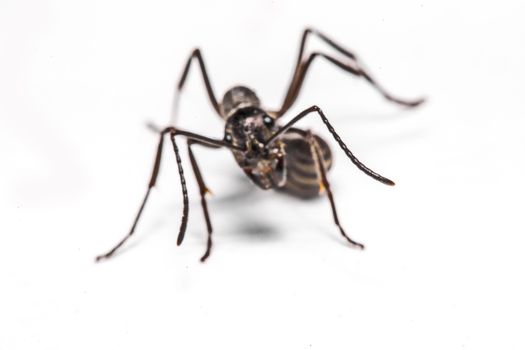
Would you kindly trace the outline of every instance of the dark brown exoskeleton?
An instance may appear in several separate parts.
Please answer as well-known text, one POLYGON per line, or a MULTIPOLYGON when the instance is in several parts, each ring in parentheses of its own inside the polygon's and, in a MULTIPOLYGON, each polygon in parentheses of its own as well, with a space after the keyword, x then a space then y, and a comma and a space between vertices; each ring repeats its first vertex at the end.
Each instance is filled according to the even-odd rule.
POLYGON ((309 115, 318 115, 347 157, 363 172, 382 183, 393 186, 394 182, 369 169, 355 157, 334 129, 320 108, 315 106, 306 109, 282 126, 278 126, 278 121, 289 109, 297 99, 307 72, 315 58, 320 57, 349 73, 363 78, 388 100, 407 107, 415 107, 422 103, 423 99, 408 101, 395 98, 383 89, 361 66, 355 54, 343 48, 321 33, 312 29, 305 29, 302 38, 298 58, 290 85, 280 109, 276 111, 267 111, 261 107, 259 99, 251 89, 241 86, 237 86, 227 91, 220 104, 216 99, 199 49, 194 50, 187 62, 177 88, 177 98, 184 86, 192 61, 196 58, 201 70, 209 99, 214 109, 226 122, 223 140, 210 138, 170 126, 158 131, 160 135, 153 169, 148 188, 137 215, 129 232, 119 243, 108 252, 97 257, 97 261, 111 257, 133 233, 143 210, 151 189, 155 186, 160 167, 161 157, 165 135, 169 135, 177 161, 183 196, 183 214, 177 242, 178 246, 182 243, 186 229, 189 209, 186 183, 176 138, 180 135, 186 138, 190 161, 200 190, 201 202, 207 227, 208 235, 207 248, 200 261, 205 261, 210 254, 212 243, 211 237, 212 229, 205 196, 208 191, 192 150, 192 145, 197 144, 212 148, 227 148, 231 150, 238 164, 253 183, 263 189, 276 189, 301 198, 313 198, 323 192, 327 193, 335 222, 344 238, 355 247, 364 248, 363 245, 351 239, 345 232, 339 222, 333 196, 326 174, 332 164, 332 156, 328 143, 310 131, 293 127, 297 122, 309 115), (307 58, 304 54, 306 40, 310 34, 314 34, 345 57, 344 61, 320 52, 313 52, 307 58))

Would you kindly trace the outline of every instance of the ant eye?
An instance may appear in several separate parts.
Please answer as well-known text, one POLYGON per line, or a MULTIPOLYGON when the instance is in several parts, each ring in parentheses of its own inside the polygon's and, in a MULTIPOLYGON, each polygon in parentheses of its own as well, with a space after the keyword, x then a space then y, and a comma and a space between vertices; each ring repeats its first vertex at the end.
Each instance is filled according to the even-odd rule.
POLYGON ((267 116, 265 116, 263 120, 264 124, 269 127, 273 126, 274 125, 274 121, 271 117, 267 116))
POLYGON ((224 139, 225 141, 230 143, 232 142, 232 138, 231 134, 227 133, 226 135, 225 133, 224 139))

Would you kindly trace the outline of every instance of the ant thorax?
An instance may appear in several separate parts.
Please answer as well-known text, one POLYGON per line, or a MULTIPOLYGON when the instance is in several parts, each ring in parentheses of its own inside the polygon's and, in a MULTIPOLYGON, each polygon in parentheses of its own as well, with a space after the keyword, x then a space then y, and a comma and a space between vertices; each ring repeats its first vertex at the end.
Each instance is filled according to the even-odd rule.
POLYGON ((249 107, 258 108, 260 107, 260 101, 255 92, 248 88, 243 86, 235 86, 229 90, 224 94, 222 102, 220 107, 222 118, 227 119, 236 113, 238 110, 249 107))

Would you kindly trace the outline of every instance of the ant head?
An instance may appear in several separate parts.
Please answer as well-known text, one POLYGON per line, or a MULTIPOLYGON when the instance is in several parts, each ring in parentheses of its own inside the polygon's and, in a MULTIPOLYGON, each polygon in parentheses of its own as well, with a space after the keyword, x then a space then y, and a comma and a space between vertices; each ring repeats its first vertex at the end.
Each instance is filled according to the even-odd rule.
POLYGON ((248 107, 239 109, 227 119, 224 140, 244 150, 240 151, 233 151, 236 161, 255 184, 264 189, 280 187, 285 183, 285 169, 284 144, 278 140, 267 147, 266 142, 278 129, 273 118, 262 110, 254 107, 248 107))

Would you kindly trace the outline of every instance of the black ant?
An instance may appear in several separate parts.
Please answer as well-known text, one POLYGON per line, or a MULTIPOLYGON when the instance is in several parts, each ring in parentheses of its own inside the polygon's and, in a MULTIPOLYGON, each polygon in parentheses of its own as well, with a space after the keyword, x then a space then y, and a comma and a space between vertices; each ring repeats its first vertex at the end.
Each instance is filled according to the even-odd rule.
POLYGON ((190 161, 200 190, 201 202, 207 227, 208 237, 206 250, 201 259, 202 263, 209 257, 212 245, 212 227, 209 216, 205 196, 208 191, 192 150, 192 145, 197 144, 212 148, 227 148, 231 150, 238 164, 253 183, 263 189, 276 189, 301 198, 313 198, 325 191, 330 202, 334 220, 344 238, 355 247, 363 249, 363 245, 351 239, 344 231, 339 221, 332 192, 326 174, 331 167, 332 157, 331 150, 325 141, 311 132, 293 126, 304 117, 311 114, 319 116, 349 159, 363 172, 373 178, 387 185, 393 186, 394 182, 369 169, 355 157, 331 125, 321 109, 317 105, 307 108, 283 126, 279 126, 277 122, 289 109, 297 99, 305 77, 313 61, 318 57, 322 58, 351 74, 365 79, 389 101, 408 107, 419 106, 425 99, 407 101, 394 97, 384 90, 361 66, 355 54, 343 48, 320 32, 313 29, 306 29, 303 33, 297 61, 291 82, 281 108, 277 111, 266 111, 261 107, 259 99, 251 89, 241 86, 234 87, 226 92, 220 104, 217 100, 210 83, 203 59, 199 48, 193 51, 187 62, 177 87, 177 96, 179 96, 187 77, 192 61, 196 58, 201 70, 210 102, 215 110, 225 121, 225 134, 222 140, 210 138, 170 126, 158 131, 160 136, 152 173, 145 196, 136 217, 128 234, 108 252, 97 257, 97 261, 111 257, 134 232, 151 190, 155 186, 159 172, 165 134, 169 135, 177 161, 183 196, 183 215, 176 245, 182 244, 186 230, 189 209, 186 183, 176 138, 180 135, 186 137, 190 161), (304 54, 305 44, 309 34, 314 34, 348 59, 346 63, 321 52, 313 52, 306 58, 304 54))

